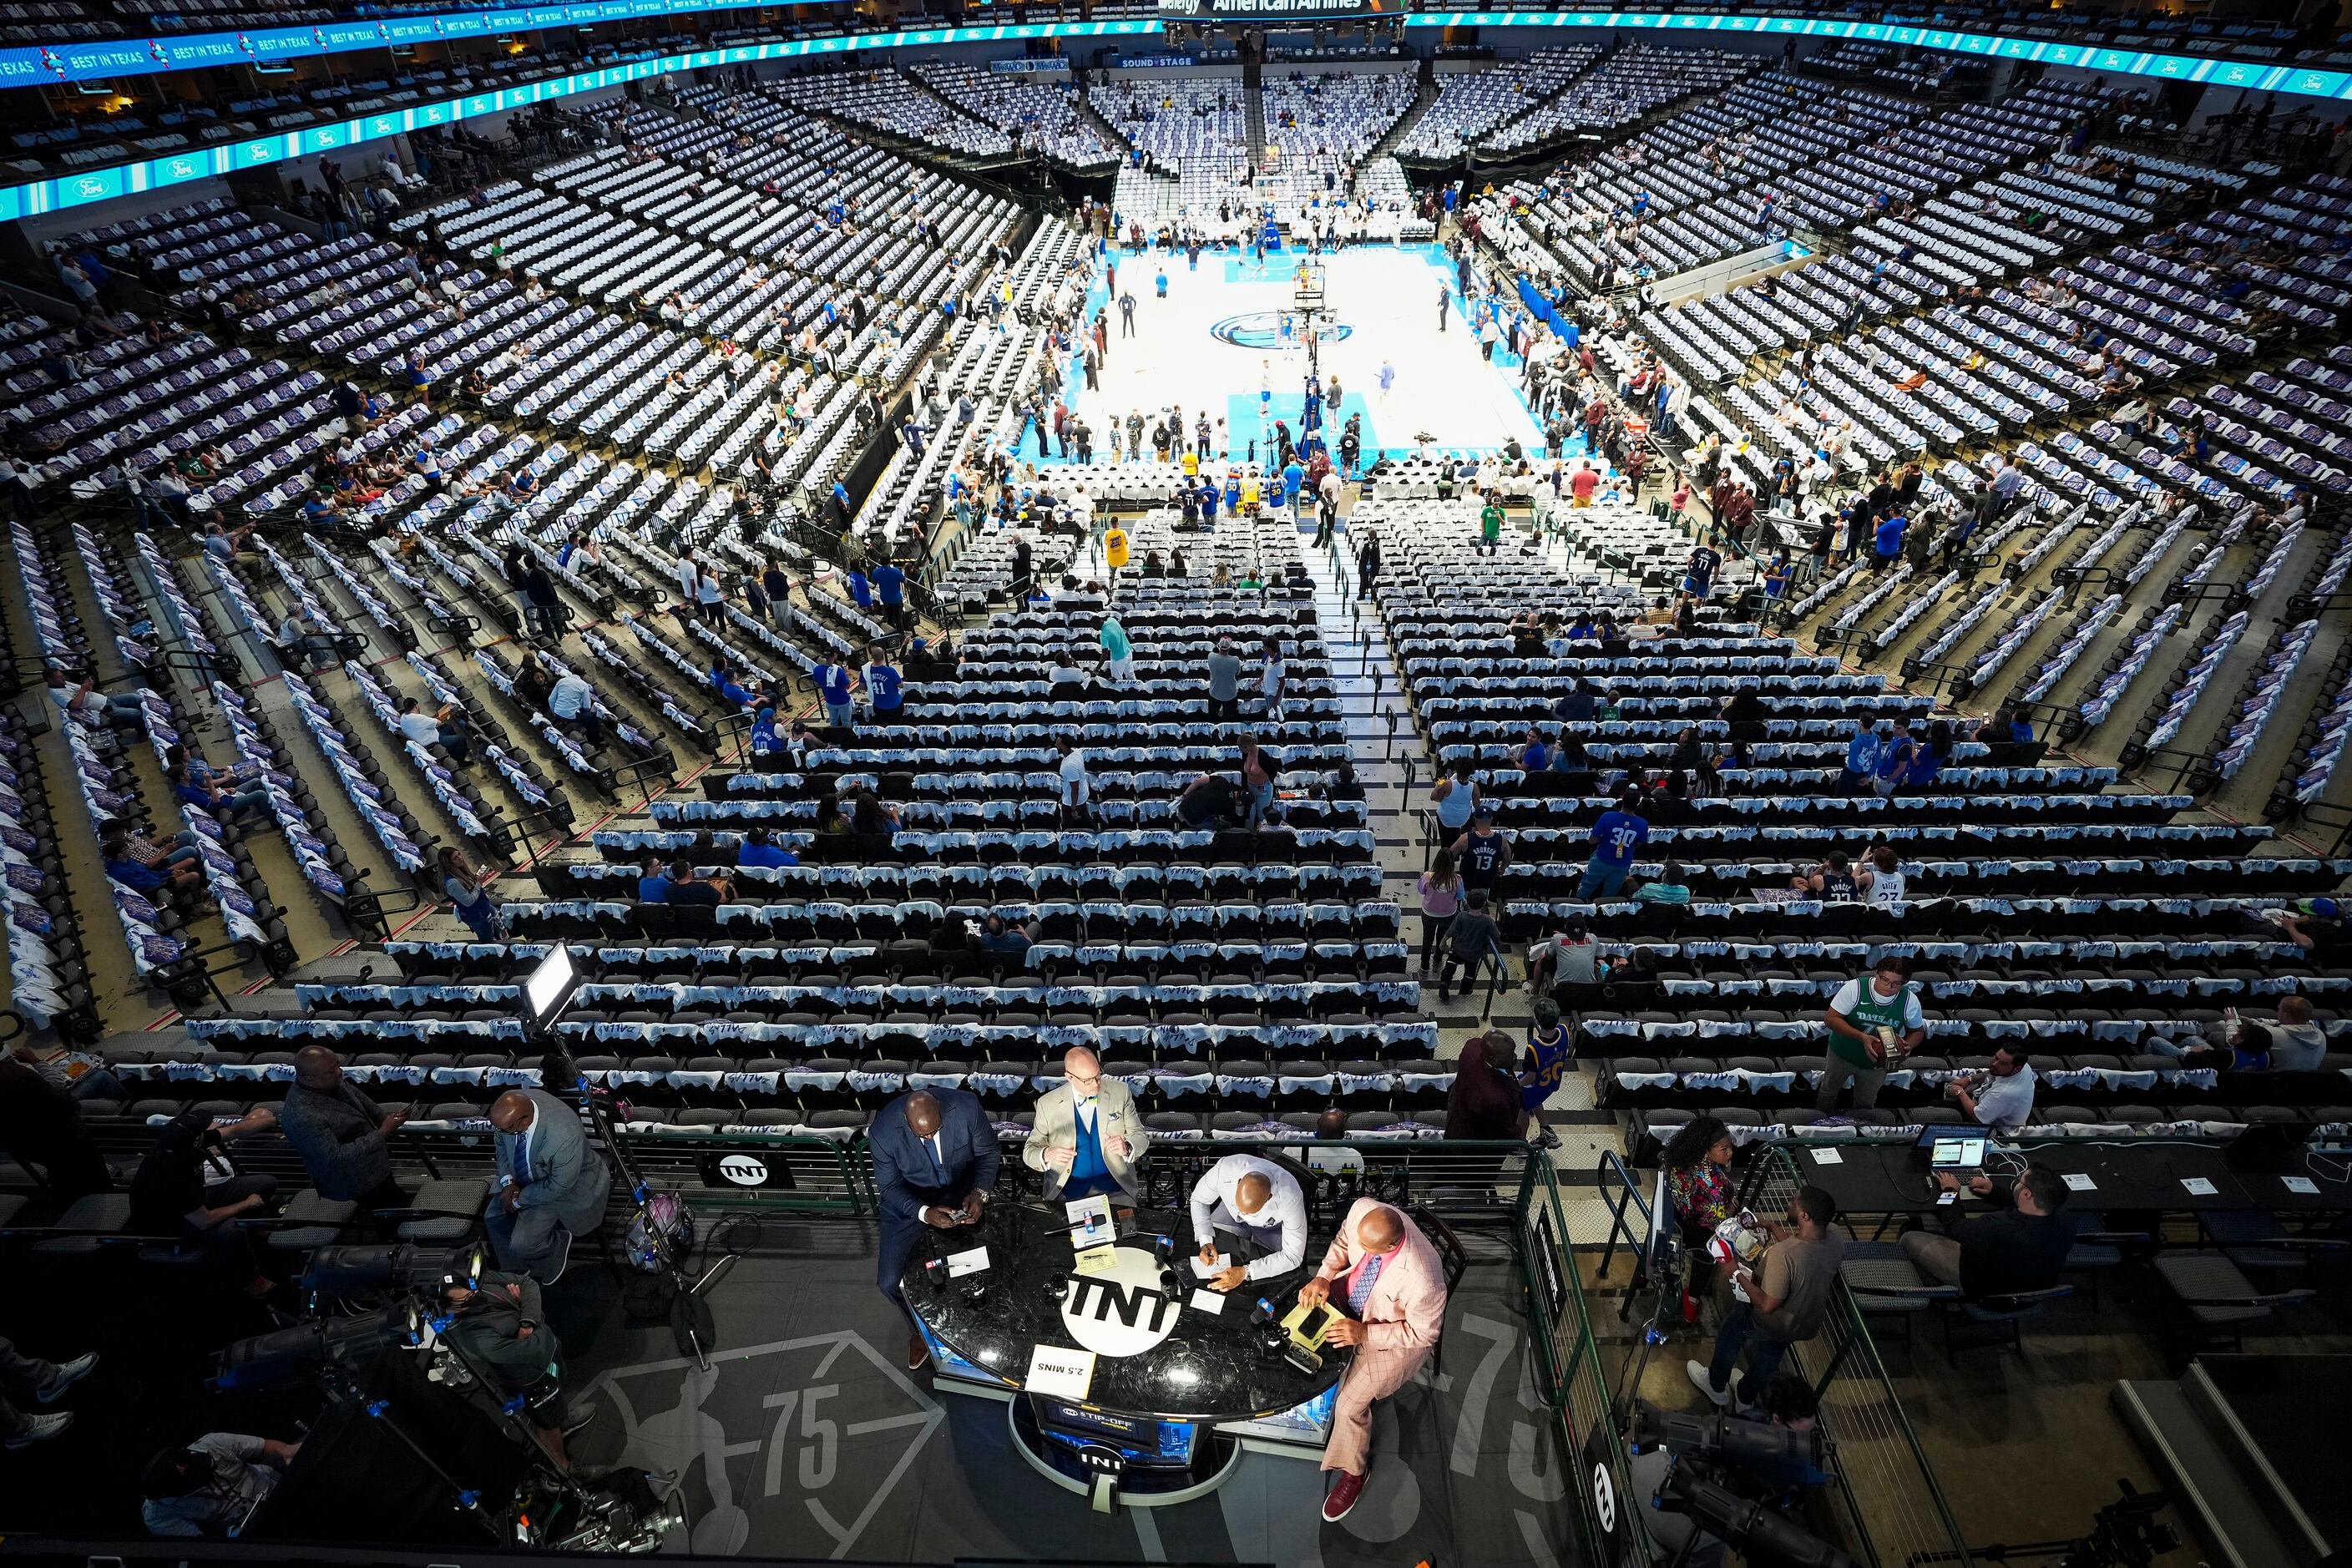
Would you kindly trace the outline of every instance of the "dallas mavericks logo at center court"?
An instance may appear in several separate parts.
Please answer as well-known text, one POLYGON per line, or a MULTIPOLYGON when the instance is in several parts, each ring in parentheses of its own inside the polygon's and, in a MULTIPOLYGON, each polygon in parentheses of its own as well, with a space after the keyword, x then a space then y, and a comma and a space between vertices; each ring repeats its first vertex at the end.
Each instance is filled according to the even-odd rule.
MULTIPOLYGON (((1236 315, 1221 320, 1211 327, 1212 335, 1221 342, 1257 353, 1304 351, 1306 317, 1299 311, 1267 310, 1236 315)), ((1317 330, 1320 343, 1328 344, 1341 341, 1352 335, 1352 327, 1345 322, 1325 319, 1318 321, 1317 330)))

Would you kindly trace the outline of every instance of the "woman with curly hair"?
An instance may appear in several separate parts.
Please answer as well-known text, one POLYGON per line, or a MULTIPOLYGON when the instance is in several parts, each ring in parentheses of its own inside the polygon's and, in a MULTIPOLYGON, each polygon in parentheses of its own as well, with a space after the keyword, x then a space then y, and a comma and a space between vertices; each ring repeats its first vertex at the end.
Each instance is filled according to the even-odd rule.
POLYGON ((1665 1143, 1662 1156, 1670 1202, 1684 1241, 1694 1249, 1685 1289, 1684 1314, 1686 1321, 1696 1318, 1696 1293, 1702 1289, 1708 1260, 1704 1243, 1714 1228, 1733 1213, 1734 1196, 1729 1170, 1736 1148, 1727 1125, 1715 1117, 1701 1115, 1681 1127, 1665 1143))

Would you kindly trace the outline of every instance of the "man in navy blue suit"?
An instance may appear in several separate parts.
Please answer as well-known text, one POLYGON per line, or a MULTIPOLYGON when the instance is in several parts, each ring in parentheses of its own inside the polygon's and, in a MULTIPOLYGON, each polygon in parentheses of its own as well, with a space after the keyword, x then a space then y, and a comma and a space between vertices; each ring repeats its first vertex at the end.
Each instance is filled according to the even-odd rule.
POLYGON ((882 1215, 877 1283, 883 1294, 908 1316, 910 1332, 908 1370, 919 1370, 929 1359, 929 1347, 903 1299, 898 1280, 925 1228, 947 1229, 977 1222, 995 1182, 1001 1156, 994 1131, 978 1098, 966 1091, 944 1088, 908 1093, 883 1108, 869 1129, 869 1145, 882 1215))

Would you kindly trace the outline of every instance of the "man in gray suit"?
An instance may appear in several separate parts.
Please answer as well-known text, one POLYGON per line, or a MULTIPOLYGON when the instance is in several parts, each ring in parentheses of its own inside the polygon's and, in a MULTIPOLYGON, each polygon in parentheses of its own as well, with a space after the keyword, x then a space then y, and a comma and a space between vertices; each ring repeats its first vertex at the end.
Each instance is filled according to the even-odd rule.
POLYGON ((386 1140, 407 1120, 406 1111, 386 1112, 347 1079, 336 1053, 322 1046, 310 1046, 295 1053, 295 1081, 278 1112, 278 1129, 301 1159, 314 1188, 327 1200, 357 1202, 362 1212, 405 1209, 410 1196, 394 1181, 386 1140))
POLYGON ((559 1098, 539 1089, 519 1089, 505 1093, 490 1107, 498 1175, 484 1215, 485 1229, 503 1267, 550 1284, 563 1271, 572 1236, 593 1228, 604 1215, 611 1177, 604 1159, 592 1151, 579 1116, 559 1098))
POLYGON ((1130 1203, 1137 1201, 1140 1184, 1136 1168, 1149 1138, 1129 1087, 1120 1079, 1105 1078, 1096 1054, 1083 1047, 1074 1047, 1063 1058, 1064 1082, 1040 1098, 1024 1150, 1024 1164, 1045 1174, 1045 1197, 1048 1203, 1116 1193, 1130 1203))

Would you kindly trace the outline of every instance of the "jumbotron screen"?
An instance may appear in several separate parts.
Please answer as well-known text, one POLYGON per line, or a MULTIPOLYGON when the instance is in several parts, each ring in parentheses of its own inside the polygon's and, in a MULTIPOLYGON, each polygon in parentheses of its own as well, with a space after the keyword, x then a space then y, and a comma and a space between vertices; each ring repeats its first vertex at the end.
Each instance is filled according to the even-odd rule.
POLYGON ((1282 23, 1295 21, 1341 20, 1402 13, 1404 0, 1159 0, 1159 12, 1164 17, 1205 21, 1282 23))

